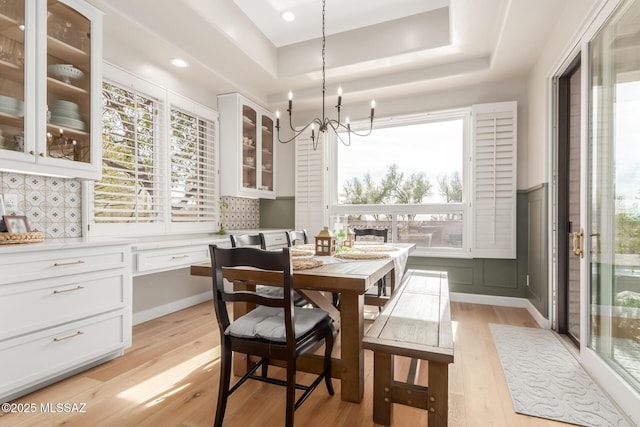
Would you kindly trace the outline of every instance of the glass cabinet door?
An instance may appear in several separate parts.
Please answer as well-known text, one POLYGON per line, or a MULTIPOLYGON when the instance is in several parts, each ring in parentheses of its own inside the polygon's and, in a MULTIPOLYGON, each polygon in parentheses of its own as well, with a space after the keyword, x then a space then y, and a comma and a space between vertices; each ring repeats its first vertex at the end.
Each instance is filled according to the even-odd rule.
POLYGON ((24 130, 25 72, 24 60, 25 46, 25 0, 0 0, 0 150, 24 152, 24 130))
POLYGON ((261 190, 273 191, 273 177, 274 173, 273 168, 273 146, 274 142, 273 135, 273 119, 263 115, 261 118, 261 144, 261 190))
POLYGON ((47 17, 47 76, 46 80, 47 96, 46 157, 85 163, 91 163, 91 140, 90 136, 91 120, 91 21, 64 3, 56 1, 49 1, 47 17))
POLYGON ((242 105, 242 127, 243 131, 242 150, 242 166, 243 170, 242 177, 242 184, 244 188, 257 189, 257 175, 256 170, 257 160, 257 111, 246 105, 242 105))

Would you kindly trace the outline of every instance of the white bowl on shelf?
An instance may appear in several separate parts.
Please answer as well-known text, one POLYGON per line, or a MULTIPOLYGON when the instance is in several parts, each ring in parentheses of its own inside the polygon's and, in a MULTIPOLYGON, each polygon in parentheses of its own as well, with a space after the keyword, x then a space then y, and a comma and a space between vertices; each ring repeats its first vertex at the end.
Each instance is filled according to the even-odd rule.
POLYGON ((47 67, 49 74, 55 78, 64 82, 71 85, 71 80, 76 80, 81 78, 85 75, 83 72, 75 67, 71 64, 52 64, 47 67))

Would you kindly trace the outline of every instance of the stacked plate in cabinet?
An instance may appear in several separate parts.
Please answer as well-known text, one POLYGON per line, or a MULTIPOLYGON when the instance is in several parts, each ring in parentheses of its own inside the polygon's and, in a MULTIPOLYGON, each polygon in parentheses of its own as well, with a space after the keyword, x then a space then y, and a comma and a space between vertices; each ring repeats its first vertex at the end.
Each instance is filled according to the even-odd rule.
POLYGON ((24 112, 24 105, 22 100, 15 98, 7 96, 0 95, 0 112, 3 113, 16 116, 23 116, 24 112))
POLYGON ((50 123, 69 128, 79 130, 85 130, 85 123, 81 120, 79 108, 78 104, 69 101, 61 100, 56 100, 53 105, 50 111, 51 111, 50 123))

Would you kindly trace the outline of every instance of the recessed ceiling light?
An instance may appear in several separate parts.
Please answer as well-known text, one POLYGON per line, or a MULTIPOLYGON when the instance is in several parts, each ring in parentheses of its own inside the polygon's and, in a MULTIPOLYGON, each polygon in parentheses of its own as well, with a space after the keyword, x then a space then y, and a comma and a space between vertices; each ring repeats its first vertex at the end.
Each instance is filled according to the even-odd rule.
POLYGON ((170 61, 172 65, 173 65, 180 68, 185 68, 189 66, 189 65, 185 60, 178 58, 172 58, 170 61))
POLYGON ((284 11, 281 16, 283 20, 287 22, 291 22, 295 20, 295 15, 293 12, 289 11, 284 11))

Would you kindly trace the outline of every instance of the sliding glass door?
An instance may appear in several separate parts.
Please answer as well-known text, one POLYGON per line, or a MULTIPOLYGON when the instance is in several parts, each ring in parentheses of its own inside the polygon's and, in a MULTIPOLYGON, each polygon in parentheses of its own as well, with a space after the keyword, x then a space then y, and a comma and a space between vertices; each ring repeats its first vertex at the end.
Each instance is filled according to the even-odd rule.
POLYGON ((588 221, 586 234, 582 237, 587 246, 589 287, 589 303, 590 333, 587 345, 634 387, 640 391, 640 0, 625 1, 609 19, 590 44, 589 165, 587 215, 588 221))

